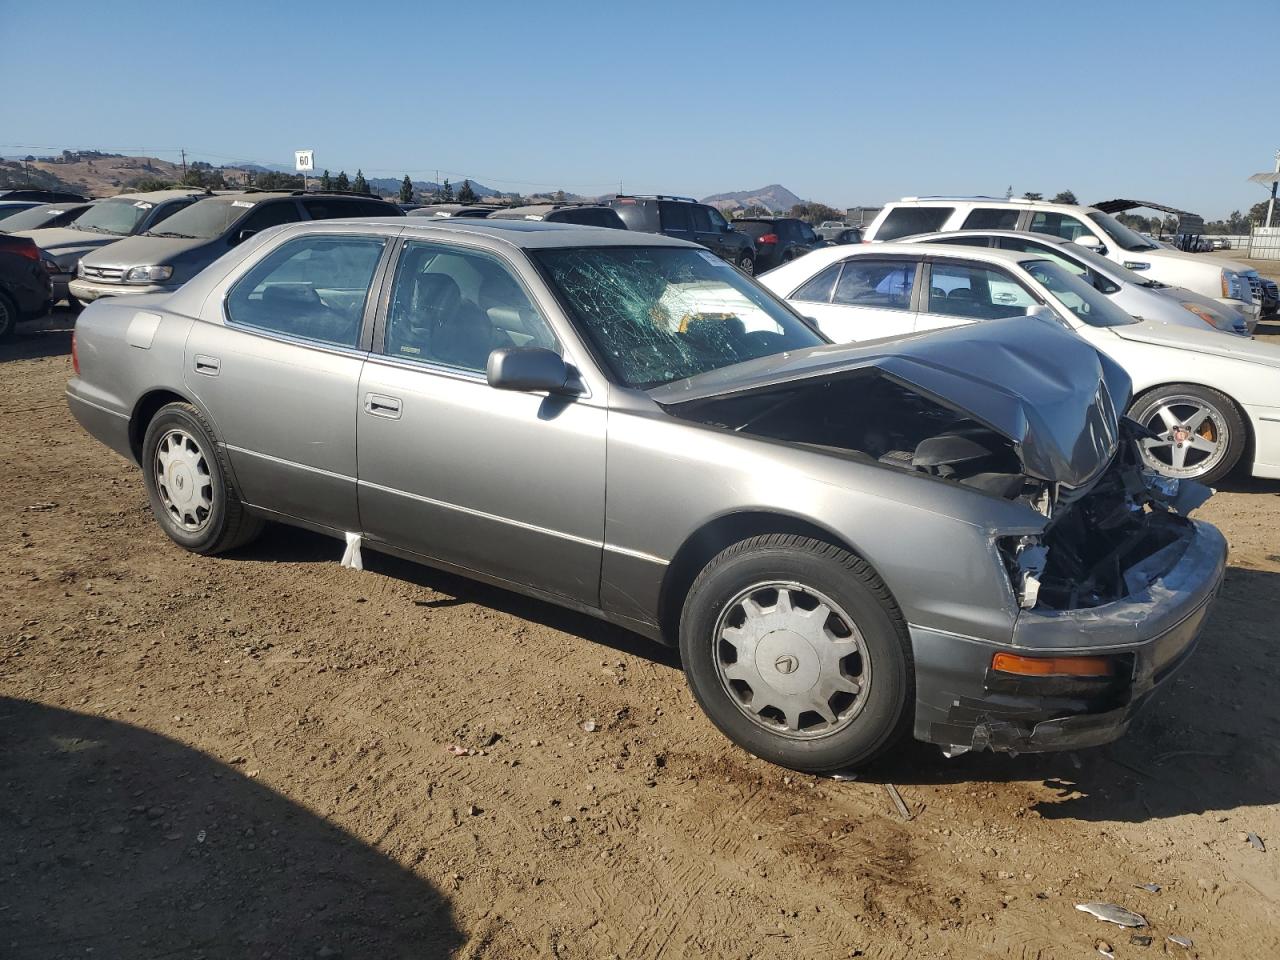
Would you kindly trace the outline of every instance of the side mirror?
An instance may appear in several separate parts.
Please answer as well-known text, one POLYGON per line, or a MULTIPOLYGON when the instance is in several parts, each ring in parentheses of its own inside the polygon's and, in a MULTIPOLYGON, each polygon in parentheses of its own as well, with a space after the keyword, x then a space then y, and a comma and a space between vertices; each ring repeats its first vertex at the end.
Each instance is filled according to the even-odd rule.
POLYGON ((1100 240, 1092 235, 1085 233, 1075 238, 1072 242, 1085 248, 1093 251, 1099 254, 1105 254, 1106 249, 1100 240))
POLYGON ((235 243, 240 243, 255 235, 258 231, 251 229, 241 229, 236 236, 235 243))
POLYGON ((519 391, 547 391, 553 393, 571 392, 572 375, 569 367, 559 355, 548 349, 540 347, 507 347, 493 350, 488 357, 486 371, 488 384, 495 389, 519 391))
POLYGON ((1046 305, 1042 304, 1035 304, 1025 308, 1025 316, 1046 320, 1051 320, 1064 325, 1067 325, 1057 313, 1053 309, 1046 305))

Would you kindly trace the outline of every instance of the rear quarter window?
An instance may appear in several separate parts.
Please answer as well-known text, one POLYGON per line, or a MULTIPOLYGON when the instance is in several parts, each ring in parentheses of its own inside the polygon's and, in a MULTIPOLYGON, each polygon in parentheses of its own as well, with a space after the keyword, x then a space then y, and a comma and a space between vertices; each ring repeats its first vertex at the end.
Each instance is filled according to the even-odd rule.
POLYGON ((961 229, 1016 229, 1017 224, 1021 211, 1015 208, 977 208, 970 212, 961 226, 961 229))
POLYGON ((875 236, 876 240, 887 241, 917 234, 939 231, 956 209, 950 207, 904 207, 893 208, 882 222, 875 236))

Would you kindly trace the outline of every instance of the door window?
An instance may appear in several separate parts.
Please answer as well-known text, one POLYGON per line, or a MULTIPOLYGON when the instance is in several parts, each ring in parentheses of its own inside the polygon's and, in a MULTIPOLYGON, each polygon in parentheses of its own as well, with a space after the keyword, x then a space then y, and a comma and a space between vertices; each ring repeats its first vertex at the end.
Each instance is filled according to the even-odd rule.
POLYGON ((667 201, 660 201, 659 206, 662 232, 689 232, 691 228, 689 208, 690 204, 667 201))
POLYGON ((1014 208, 974 208, 966 218, 960 229, 1016 229, 1021 210, 1014 208))
POLYGON ((720 232, 724 231, 728 225, 725 219, 718 210, 712 207, 706 207, 705 209, 710 222, 712 231, 720 232))
POLYGON ((239 231, 245 231, 260 232, 271 227, 287 223, 297 222, 301 219, 295 203, 291 200, 283 200, 275 202, 269 202, 259 205, 239 226, 239 231))
POLYGON ((378 237, 309 236, 286 242, 250 269, 233 287, 227 299, 227 314, 234 323, 333 345, 355 348, 359 343, 365 302, 385 242, 378 237))
POLYGON ((888 241, 911 235, 934 232, 940 229, 955 210, 951 207, 919 207, 901 206, 890 210, 876 232, 875 239, 881 241, 888 241))
POLYGON ((934 263, 931 268, 928 313, 955 316, 978 320, 995 319, 1025 314, 1026 308, 1038 302, 1031 294, 1010 277, 998 271, 974 266, 934 263))
POLYGON ((801 222, 798 227, 798 231, 802 242, 811 243, 817 242, 818 238, 812 227, 807 223, 801 222))
POLYGON ((469 371, 484 372, 490 352, 497 348, 531 346, 560 350, 552 331, 523 288, 506 266, 491 256, 438 244, 411 242, 405 245, 396 270, 386 324, 383 353, 393 357, 434 363, 469 371))
POLYGON ((691 210, 693 227, 696 232, 708 233, 712 232, 713 228, 709 207, 694 205, 691 210))
POLYGON ((809 302, 826 303, 830 301, 834 286, 841 270, 842 264, 836 263, 825 269, 805 283, 793 293, 790 299, 809 302))
POLYGON ((1081 220, 1068 214, 1049 211, 1036 211, 1033 216, 1029 228, 1031 232, 1047 234, 1061 237, 1068 240, 1074 240, 1083 234, 1091 234, 1081 220))
POLYGON ((909 309, 916 267, 915 262, 874 260, 867 258, 857 258, 845 262, 834 292, 833 302, 845 305, 903 310, 909 309))

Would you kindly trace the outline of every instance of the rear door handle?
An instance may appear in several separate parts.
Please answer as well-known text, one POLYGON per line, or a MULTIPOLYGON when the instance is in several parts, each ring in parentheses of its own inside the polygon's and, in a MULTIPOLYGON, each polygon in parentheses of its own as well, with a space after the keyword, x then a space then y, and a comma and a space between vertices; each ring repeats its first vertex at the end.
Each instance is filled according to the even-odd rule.
POLYGON ((220 371, 220 359, 204 355, 195 355, 194 360, 194 369, 196 373, 208 376, 217 376, 220 371))
POLYGON ((390 419, 400 419, 402 410, 402 401, 398 398, 370 393, 365 397, 365 409, 369 414, 390 419))

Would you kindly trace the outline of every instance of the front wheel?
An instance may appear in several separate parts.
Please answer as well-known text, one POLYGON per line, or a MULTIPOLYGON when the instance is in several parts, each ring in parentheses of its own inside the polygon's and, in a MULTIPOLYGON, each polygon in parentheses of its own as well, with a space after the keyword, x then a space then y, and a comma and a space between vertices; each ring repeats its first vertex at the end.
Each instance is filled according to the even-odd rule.
POLYGON ((714 724, 735 743, 761 758, 792 769, 823 775, 862 766, 892 748, 908 730, 913 699, 913 666, 905 622, 883 583, 865 562, 832 545, 793 535, 767 535, 745 540, 722 551, 700 573, 686 598, 680 624, 680 645, 685 672, 693 694, 714 724))
POLYGON ((1227 475, 1237 464, 1246 447, 1246 427, 1242 416, 1230 398, 1215 390, 1195 384, 1179 383, 1151 389, 1135 400, 1128 415, 1157 434, 1156 438, 1141 441, 1143 457, 1152 469, 1166 476, 1212 483, 1227 475))
POLYGON ((254 539, 264 526, 262 520, 248 513, 232 485, 211 427, 196 407, 186 403, 171 403, 161 408, 148 425, 144 438, 142 464, 152 512, 168 536, 185 549, 202 554, 213 554, 231 550, 254 539))

